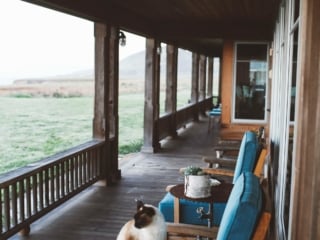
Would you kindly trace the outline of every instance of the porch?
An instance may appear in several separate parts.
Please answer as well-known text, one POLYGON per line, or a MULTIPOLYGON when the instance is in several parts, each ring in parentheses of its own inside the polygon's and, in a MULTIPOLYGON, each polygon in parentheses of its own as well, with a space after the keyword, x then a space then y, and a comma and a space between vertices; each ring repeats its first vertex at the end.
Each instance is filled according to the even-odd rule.
POLYGON ((129 155, 118 162, 121 170, 122 179, 111 186, 105 187, 100 182, 88 188, 59 207, 31 225, 31 232, 29 237, 23 237, 18 234, 8 239, 14 240, 29 239, 35 240, 40 239, 54 240, 59 239, 71 240, 78 239, 115 239, 122 225, 132 217, 135 210, 135 199, 139 198, 148 203, 157 205, 165 193, 165 186, 183 181, 183 177, 178 174, 178 169, 188 165, 205 165, 200 158, 204 155, 209 155, 213 154, 213 149, 218 137, 218 125, 213 125, 213 131, 208 132, 208 117, 200 117, 199 121, 187 124, 185 128, 180 129, 176 138, 165 139, 161 143, 161 149, 157 154, 147 153, 140 153, 129 155))

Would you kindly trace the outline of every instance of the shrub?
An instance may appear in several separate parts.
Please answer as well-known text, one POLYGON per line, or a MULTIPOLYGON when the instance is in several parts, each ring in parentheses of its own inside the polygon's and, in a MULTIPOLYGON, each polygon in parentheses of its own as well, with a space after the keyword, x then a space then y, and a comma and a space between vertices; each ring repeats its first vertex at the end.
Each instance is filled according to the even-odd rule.
POLYGON ((119 154, 127 154, 135 152, 139 152, 143 144, 143 143, 142 139, 138 140, 135 140, 129 143, 130 144, 119 145, 119 154))

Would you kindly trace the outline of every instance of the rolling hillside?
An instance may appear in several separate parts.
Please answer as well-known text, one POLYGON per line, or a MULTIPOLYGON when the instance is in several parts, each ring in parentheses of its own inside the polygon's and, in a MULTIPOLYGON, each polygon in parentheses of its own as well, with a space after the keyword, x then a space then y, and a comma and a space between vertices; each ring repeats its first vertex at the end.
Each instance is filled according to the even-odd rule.
MULTIPOLYGON (((94 87, 93 79, 94 79, 94 69, 88 69, 68 74, 57 76, 47 76, 40 78, 19 79, 14 81, 13 84, 5 86, 0 86, 0 96, 16 96, 20 95, 41 96, 51 96, 56 95, 64 97, 77 96, 84 96, 93 95, 94 87)), ((132 92, 143 91, 145 70, 145 51, 141 51, 122 60, 119 65, 119 79, 120 91, 125 92, 132 92)), ((178 59, 178 79, 187 80, 191 79, 191 64, 192 62, 191 53, 180 49, 178 59)), ((161 71, 161 79, 165 80, 166 72, 166 55, 164 49, 161 56, 161 63, 160 67, 161 71)))

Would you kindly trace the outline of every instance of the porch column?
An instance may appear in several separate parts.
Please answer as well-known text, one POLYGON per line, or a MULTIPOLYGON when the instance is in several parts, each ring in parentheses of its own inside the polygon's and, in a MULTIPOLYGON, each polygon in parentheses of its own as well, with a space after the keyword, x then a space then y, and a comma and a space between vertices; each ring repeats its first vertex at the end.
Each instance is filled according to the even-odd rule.
POLYGON ((200 100, 204 100, 206 97, 206 57, 204 55, 200 55, 199 68, 199 72, 200 86, 200 91, 199 98, 200 100))
POLYGON ((114 93, 113 90, 116 79, 117 70, 115 74, 115 68, 117 69, 117 53, 114 52, 118 49, 114 49, 114 41, 118 41, 114 34, 116 32, 115 28, 102 23, 95 23, 94 27, 95 41, 95 85, 94 108, 93 131, 93 138, 102 139, 105 141, 104 148, 102 153, 101 174, 101 178, 106 180, 107 185, 111 183, 115 176, 120 177, 120 172, 118 169, 117 161, 114 156, 117 151, 118 146, 114 146, 114 139, 110 138, 110 133, 112 130, 117 136, 117 131, 115 130, 117 126, 114 121, 116 120, 111 110, 118 112, 117 105, 110 104, 110 98, 115 97, 109 93, 114 93))
POLYGON ((118 100, 119 98, 119 27, 110 26, 109 54, 109 102, 108 100, 109 106, 109 127, 110 149, 109 155, 110 161, 110 172, 113 181, 121 178, 121 173, 119 169, 118 160, 118 148, 119 142, 118 144, 119 136, 119 114, 118 116, 119 108, 118 100))
POLYGON ((319 189, 320 183, 320 176, 319 172, 320 168, 320 75, 320 38, 319 17, 320 1, 316 0, 310 0, 308 1, 301 1, 299 36, 299 51, 297 83, 297 105, 295 119, 294 149, 293 186, 290 229, 289 230, 290 234, 288 239, 296 240, 305 239, 320 239, 320 193, 319 189))
MULTIPOLYGON (((202 101, 206 99, 206 77, 207 69, 206 64, 207 66, 206 60, 206 56, 202 55, 200 55, 199 68, 199 86, 200 90, 199 95, 199 100, 202 101)), ((206 115, 205 111, 206 111, 205 109, 201 107, 200 112, 201 115, 204 116, 206 115)))
POLYGON ((210 57, 208 59, 208 86, 207 93, 209 97, 212 97, 213 95, 213 59, 214 58, 210 57))
POLYGON ((160 149, 159 136, 158 130, 159 110, 160 72, 160 54, 157 53, 157 50, 160 46, 160 42, 154 39, 148 38, 146 40, 146 55, 145 78, 145 93, 144 116, 144 144, 140 151, 145 152, 155 152, 160 149))
MULTIPOLYGON (((191 103, 195 104, 198 103, 199 97, 199 55, 196 53, 192 53, 192 72, 191 95, 191 103)), ((194 117, 194 121, 198 121, 199 120, 198 111, 195 111, 194 114, 193 119, 194 117)))
POLYGON ((178 48, 172 45, 167 45, 167 60, 166 87, 166 93, 165 108, 165 112, 171 114, 170 134, 171 136, 175 136, 177 135, 176 128, 176 121, 177 99, 177 76, 178 48))

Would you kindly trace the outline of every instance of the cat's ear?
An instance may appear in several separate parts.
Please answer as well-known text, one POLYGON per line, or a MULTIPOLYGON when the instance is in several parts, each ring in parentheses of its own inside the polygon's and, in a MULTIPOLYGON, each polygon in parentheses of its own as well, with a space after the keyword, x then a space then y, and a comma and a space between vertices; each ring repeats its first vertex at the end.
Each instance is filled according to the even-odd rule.
POLYGON ((145 205, 144 204, 141 200, 140 200, 136 200, 137 210, 138 210, 145 205))

